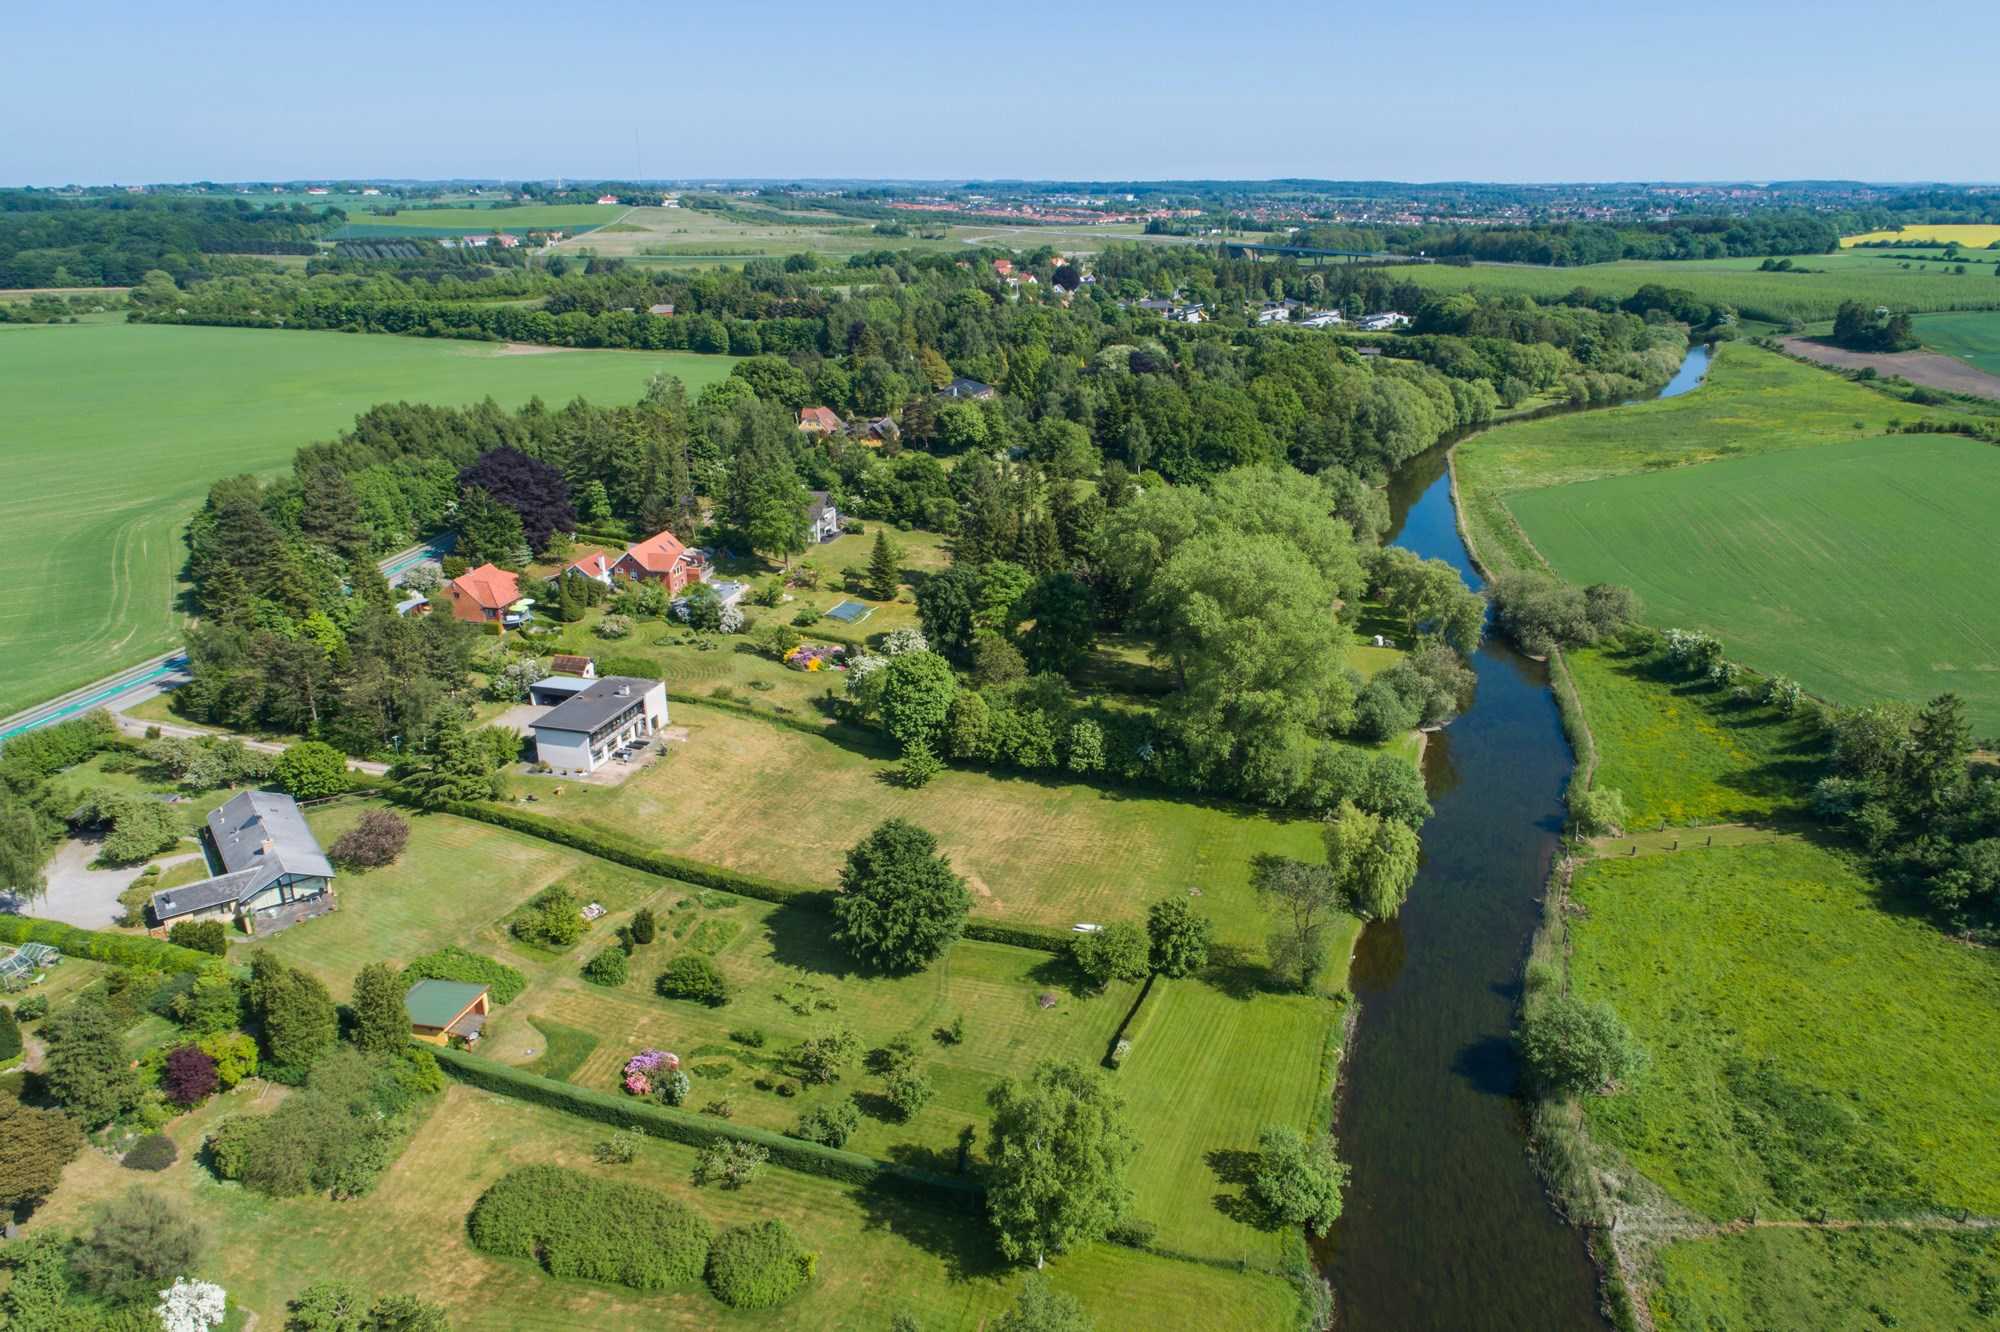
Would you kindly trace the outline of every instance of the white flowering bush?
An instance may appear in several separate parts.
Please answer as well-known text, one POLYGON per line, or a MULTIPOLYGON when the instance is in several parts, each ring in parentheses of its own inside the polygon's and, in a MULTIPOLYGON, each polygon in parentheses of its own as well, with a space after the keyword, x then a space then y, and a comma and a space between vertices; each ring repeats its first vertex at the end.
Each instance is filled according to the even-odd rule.
POLYGON ((914 652, 929 651, 928 642, 921 630, 913 627, 903 627, 895 630, 886 635, 881 648, 883 657, 891 658, 914 652))
POLYGON ((745 622, 744 615, 740 608, 735 605, 722 607, 719 620, 719 628, 722 633, 733 634, 741 632, 745 622))
POLYGON ((227 1316, 227 1298, 224 1289, 212 1283, 176 1278, 173 1287, 159 1292, 160 1300, 155 1311, 164 1332, 204 1332, 221 1324, 227 1316))

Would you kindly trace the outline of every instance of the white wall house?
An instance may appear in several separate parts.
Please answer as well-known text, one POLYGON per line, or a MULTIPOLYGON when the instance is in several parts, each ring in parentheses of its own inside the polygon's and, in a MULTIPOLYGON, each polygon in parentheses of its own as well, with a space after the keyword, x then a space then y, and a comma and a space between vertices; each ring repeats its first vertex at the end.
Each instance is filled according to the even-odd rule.
POLYGON ((529 725, 534 736, 537 759, 561 776, 588 775, 604 764, 620 746, 649 738, 667 724, 670 716, 664 682, 620 675, 579 682, 581 688, 566 689, 571 680, 558 677, 536 683, 530 694, 539 703, 564 692, 569 696, 529 725))

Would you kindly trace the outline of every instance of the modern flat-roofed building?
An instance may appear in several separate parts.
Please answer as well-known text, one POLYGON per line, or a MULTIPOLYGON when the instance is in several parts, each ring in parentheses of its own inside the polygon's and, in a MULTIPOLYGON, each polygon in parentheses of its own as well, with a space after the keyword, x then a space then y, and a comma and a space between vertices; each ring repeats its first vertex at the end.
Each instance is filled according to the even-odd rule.
POLYGON ((609 676, 588 681, 577 677, 552 677, 531 687, 532 702, 553 702, 555 706, 529 725, 535 740, 537 759, 560 775, 588 775, 610 759, 620 746, 649 738, 667 724, 670 715, 663 681, 623 676, 609 676))

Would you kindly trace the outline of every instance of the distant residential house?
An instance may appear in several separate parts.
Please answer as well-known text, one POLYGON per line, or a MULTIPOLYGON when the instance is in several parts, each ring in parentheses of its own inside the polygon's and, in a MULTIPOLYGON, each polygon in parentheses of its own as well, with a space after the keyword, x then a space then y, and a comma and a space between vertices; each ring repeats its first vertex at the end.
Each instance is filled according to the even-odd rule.
POLYGON ((960 376, 952 379, 939 395, 947 398, 984 400, 996 397, 996 390, 990 384, 960 376))
POLYGON ((426 596, 420 593, 409 596, 397 604, 396 611, 399 616, 420 615, 431 613, 432 608, 426 596))
POLYGON ((648 307, 648 314, 659 317, 673 317, 675 313, 675 305, 671 303, 657 303, 648 307))
POLYGON ((1291 316, 1290 309, 1282 305, 1268 304, 1257 310, 1256 318, 1257 324, 1264 325, 1289 321, 1291 316))
POLYGON ((310 187, 305 191, 308 196, 323 196, 327 195, 331 192, 325 187, 310 187))
POLYGON ((521 242, 521 237, 506 233, 500 233, 492 239, 502 248, 517 248, 521 242))
POLYGON ((1170 313, 1175 307, 1174 302, 1170 300, 1154 298, 1147 298, 1133 302, 1133 307, 1139 309, 1164 315, 1170 313))
POLYGON ((1196 305, 1178 306, 1170 312, 1168 316, 1170 321, 1190 324, 1199 324, 1206 321, 1206 315, 1200 306, 1196 305))
POLYGON ((575 654, 557 654, 551 658, 550 669, 556 674, 573 676, 585 679, 593 679, 597 676, 594 659, 588 656, 575 654))
POLYGON ((334 909, 333 869, 294 800, 286 794, 254 790, 237 795, 207 816, 207 840, 224 872, 206 880, 153 893, 148 905, 154 932, 161 934, 180 921, 217 919, 237 922, 249 934, 267 934, 334 909))
POLYGON ((831 409, 822 405, 800 408, 798 415, 798 428, 802 431, 823 435, 837 433, 844 429, 844 421, 831 409))
POLYGON ((1014 269, 1012 261, 1008 259, 1003 258, 992 261, 992 269, 998 276, 1006 277, 1013 273, 1014 269))
POLYGON ((814 490, 810 493, 810 501, 808 509, 809 539, 814 542, 828 542, 840 536, 840 517, 837 507, 825 490, 814 490))
POLYGON ((900 439, 900 427, 893 418, 886 416, 869 420, 851 427, 852 432, 866 442, 877 443, 892 441, 900 439))
POLYGON ((363 188, 361 193, 364 197, 377 196, 381 195, 381 190, 373 187, 363 188))
POLYGON ((463 238, 463 245, 474 248, 483 248, 488 246, 491 238, 487 235, 468 235, 463 238))
POLYGON ((526 618, 526 607, 531 604, 521 596, 517 575, 486 562, 445 584, 454 618, 471 622, 499 622, 505 624, 519 624, 526 618))
POLYGON ((1304 328, 1321 328, 1337 326, 1344 322, 1341 312, 1337 311, 1330 311, 1313 314, 1302 321, 1304 328))
POLYGON ((577 553, 562 571, 563 576, 574 572, 607 586, 612 586, 614 561, 607 552, 596 548, 577 553))
POLYGON ((489 987, 476 983, 425 978, 415 982, 405 993, 404 1005, 414 1039, 437 1045, 447 1045, 454 1036, 470 1043, 478 1041, 489 1010, 489 987))
POLYGON ((619 201, 616 196, 609 194, 605 194, 598 197, 596 201, 597 205, 616 205, 619 201))
POLYGON ((1356 326, 1363 331, 1383 331, 1407 325, 1412 321, 1409 315, 1398 312, 1385 312, 1363 317, 1356 326))
POLYGON ((671 594, 678 594, 691 582, 707 580, 709 569, 708 562, 699 550, 690 549, 671 532, 663 530, 629 548, 612 565, 612 574, 638 580, 651 580, 663 583, 671 594))
POLYGON ((535 740, 537 760, 560 775, 588 775, 613 758, 621 747, 649 739, 668 723, 670 714, 663 681, 617 675, 588 680, 557 676, 536 682, 530 689, 531 702, 555 705, 528 726, 535 740))

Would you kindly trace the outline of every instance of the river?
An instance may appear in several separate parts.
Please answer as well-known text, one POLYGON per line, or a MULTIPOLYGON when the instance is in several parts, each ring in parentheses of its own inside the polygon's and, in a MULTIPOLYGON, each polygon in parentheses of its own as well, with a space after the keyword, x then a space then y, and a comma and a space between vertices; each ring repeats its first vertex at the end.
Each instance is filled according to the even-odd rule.
MULTIPOLYGON (((1562 1223, 1549 1206, 1527 1154, 1525 1119, 1511 1039, 1521 971, 1563 819, 1562 794, 1573 761, 1544 668, 1491 636, 1471 662, 1479 680, 1475 704, 1446 730, 1431 735, 1423 766, 1435 813, 1422 829, 1423 861, 1408 901, 1397 920, 1370 923, 1359 938, 1349 983, 1361 1006, 1342 1075, 1338 1125, 1342 1155, 1352 1169, 1342 1221, 1317 1251, 1335 1289, 1343 1332, 1470 1332, 1480 1329, 1601 1329, 1596 1277, 1580 1233, 1562 1223)), ((1392 543, 1455 565, 1474 588, 1482 585, 1457 528, 1444 445, 1407 463, 1391 481, 1392 543)), ((1696 346, 1660 397, 1687 392, 1703 381, 1709 352, 1696 346)))

